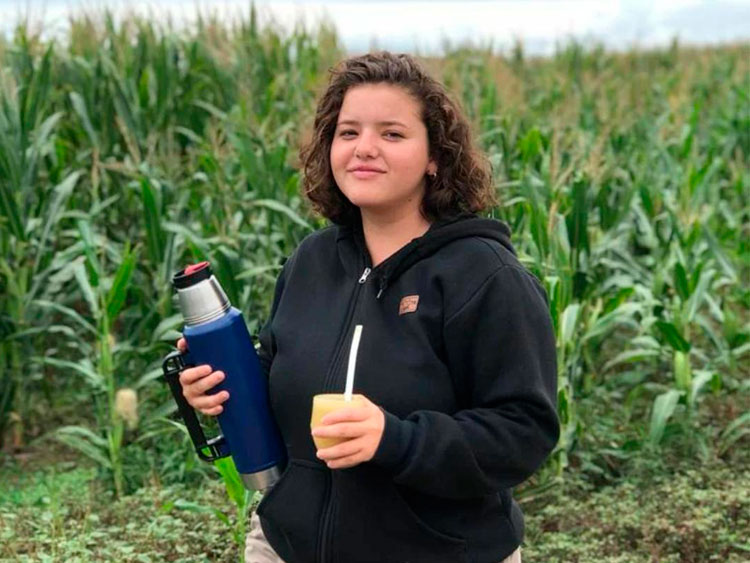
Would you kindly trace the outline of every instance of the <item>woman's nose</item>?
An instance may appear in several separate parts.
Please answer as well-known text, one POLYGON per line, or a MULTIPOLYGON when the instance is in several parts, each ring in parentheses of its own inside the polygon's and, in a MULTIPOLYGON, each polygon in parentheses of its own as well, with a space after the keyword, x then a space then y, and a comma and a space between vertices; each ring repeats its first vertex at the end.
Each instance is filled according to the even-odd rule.
POLYGON ((365 158, 377 156, 377 146, 373 138, 371 133, 363 131, 357 140, 357 144, 355 148, 355 156, 361 158, 365 158))

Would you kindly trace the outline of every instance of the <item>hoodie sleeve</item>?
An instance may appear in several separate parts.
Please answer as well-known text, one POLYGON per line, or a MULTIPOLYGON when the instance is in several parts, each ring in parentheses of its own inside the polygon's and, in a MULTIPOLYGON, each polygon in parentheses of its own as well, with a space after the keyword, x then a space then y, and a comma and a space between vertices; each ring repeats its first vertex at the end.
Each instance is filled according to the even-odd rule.
POLYGON ((559 436, 559 424, 556 412, 556 393, 557 377, 554 335, 544 290, 535 278, 520 267, 503 265, 486 280, 470 299, 444 321, 444 335, 448 367, 457 385, 465 394, 471 406, 452 415, 430 410, 415 411, 403 420, 385 411, 386 420, 383 436, 372 461, 391 472, 396 483, 436 496, 458 499, 475 497, 518 485, 538 468, 556 444, 559 436))
POLYGON ((276 343, 271 326, 282 295, 285 283, 285 278, 286 264, 280 273, 277 279, 274 292, 274 296, 269 317, 261 329, 258 335, 259 345, 256 351, 260 362, 263 373, 268 380, 272 361, 276 352, 276 343))

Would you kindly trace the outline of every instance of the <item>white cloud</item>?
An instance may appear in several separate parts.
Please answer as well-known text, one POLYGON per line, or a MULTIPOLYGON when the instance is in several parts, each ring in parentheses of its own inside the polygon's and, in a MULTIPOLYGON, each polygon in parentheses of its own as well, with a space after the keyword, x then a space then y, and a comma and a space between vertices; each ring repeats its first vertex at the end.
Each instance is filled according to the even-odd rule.
MULTIPOLYGON (((262 22, 270 15, 289 30, 299 21, 314 24, 324 18, 333 21, 344 44, 352 51, 366 50, 374 39, 382 48, 439 52, 444 37, 455 43, 468 40, 505 48, 521 38, 529 51, 547 53, 553 51, 555 44, 571 37, 600 41, 614 48, 625 48, 635 42, 643 46, 666 43, 675 35, 688 42, 692 39, 708 42, 750 37, 750 29, 740 23, 750 21, 750 1, 710 0, 564 0, 457 1, 381 0, 368 1, 263 0, 256 2, 262 22)), ((248 16, 249 0, 199 0, 191 2, 176 0, 118 0, 107 2, 99 0, 0 0, 1 19, 0 32, 9 31, 19 14, 29 13, 33 20, 44 20, 44 30, 50 33, 64 33, 70 11, 99 9, 109 5, 119 14, 125 9, 162 19, 168 14, 176 25, 188 25, 196 20, 198 12, 213 14, 225 20, 248 16)))

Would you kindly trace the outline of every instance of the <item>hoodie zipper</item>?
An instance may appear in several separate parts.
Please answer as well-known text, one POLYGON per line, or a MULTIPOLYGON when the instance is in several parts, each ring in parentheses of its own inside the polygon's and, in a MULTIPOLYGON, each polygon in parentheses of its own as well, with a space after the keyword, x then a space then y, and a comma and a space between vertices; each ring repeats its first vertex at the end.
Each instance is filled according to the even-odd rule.
MULTIPOLYGON (((344 345, 346 336, 349 332, 349 329, 358 307, 361 291, 373 269, 366 265, 358 280, 354 293, 337 347, 336 353, 324 383, 324 389, 328 390, 335 376, 344 345)), ((331 472, 328 476, 328 485, 325 498, 321 525, 319 529, 319 548, 318 559, 319 563, 325 563, 330 557, 329 543, 332 535, 330 530, 331 526, 331 517, 333 509, 333 480, 334 476, 331 472)))
POLYGON ((387 287, 387 279, 384 275, 379 278, 379 287, 378 292, 375 299, 379 300, 387 287))
POLYGON ((352 320, 355 315, 360 297, 361 289, 368 278, 372 270, 370 267, 366 266, 359 278, 352 297, 349 306, 345 320, 343 324, 343 329, 339 336, 333 360, 324 381, 323 388, 325 392, 332 391, 330 388, 336 373, 345 344, 345 339, 349 331, 352 320))

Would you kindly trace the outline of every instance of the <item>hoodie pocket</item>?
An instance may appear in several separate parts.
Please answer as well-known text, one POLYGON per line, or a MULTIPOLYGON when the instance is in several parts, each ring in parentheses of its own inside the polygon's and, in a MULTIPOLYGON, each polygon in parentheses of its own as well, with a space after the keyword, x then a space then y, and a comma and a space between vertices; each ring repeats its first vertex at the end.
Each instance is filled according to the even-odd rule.
POLYGON ((261 519, 262 529, 269 543, 282 559, 288 563, 306 562, 314 560, 317 544, 318 529, 325 496, 327 489, 327 480, 324 468, 317 464, 303 460, 291 459, 280 479, 270 491, 266 493, 257 508, 257 512, 261 519))
POLYGON ((435 529, 421 519, 402 496, 390 477, 377 468, 363 464, 352 469, 336 472, 333 482, 335 503, 334 520, 333 550, 335 563, 401 563, 467 563, 466 540, 435 529))

